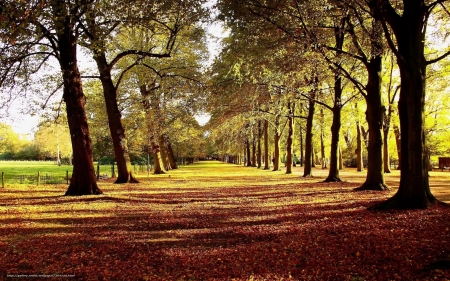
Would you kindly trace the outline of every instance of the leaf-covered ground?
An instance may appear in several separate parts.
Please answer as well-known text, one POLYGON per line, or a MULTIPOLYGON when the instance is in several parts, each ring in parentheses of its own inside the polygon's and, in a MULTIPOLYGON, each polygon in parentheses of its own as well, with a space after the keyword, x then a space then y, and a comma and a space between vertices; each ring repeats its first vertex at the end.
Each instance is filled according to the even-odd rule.
MULTIPOLYGON (((49 280, 49 276, 56 280, 312 280, 450 280, 450 207, 434 206, 425 210, 395 211, 388 212, 368 211, 367 207, 394 194, 395 189, 387 192, 352 192, 362 182, 357 178, 344 183, 320 184, 321 177, 302 179, 299 173, 291 175, 225 164, 207 162, 184 167, 167 175, 142 178, 139 185, 114 185, 109 182, 99 183, 106 195, 77 197, 63 197, 66 186, 17 186, 0 189, 0 279, 20 280, 33 276, 33 280, 49 280)), ((445 197, 445 189, 448 185, 448 176, 434 185, 441 197, 445 197)))

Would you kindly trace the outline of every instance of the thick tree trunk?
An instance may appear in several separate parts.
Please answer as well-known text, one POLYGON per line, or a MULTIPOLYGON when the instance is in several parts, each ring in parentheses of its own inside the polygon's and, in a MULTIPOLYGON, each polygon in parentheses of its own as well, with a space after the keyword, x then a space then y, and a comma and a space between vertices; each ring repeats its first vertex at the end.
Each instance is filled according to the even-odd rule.
MULTIPOLYGON (((338 101, 341 95, 334 94, 337 99, 333 108, 333 119, 331 129, 331 133, 332 137, 331 141, 330 158, 330 165, 328 177, 326 178, 324 182, 341 182, 339 174, 338 156, 339 140, 340 136, 341 120, 341 105, 338 101)), ((336 85, 335 91, 339 89, 340 90, 342 89, 340 85, 341 83, 341 78, 338 78, 337 87, 336 85)))
POLYGON ((166 143, 166 148, 167 150, 170 167, 173 169, 178 169, 178 167, 175 155, 173 151, 173 150, 169 137, 166 135, 164 135, 164 136, 166 143))
POLYGON ((304 165, 304 172, 303 177, 310 177, 312 176, 313 156, 313 148, 312 139, 313 135, 312 131, 314 115, 315 107, 315 100, 314 102, 315 95, 313 92, 309 101, 309 105, 307 118, 306 123, 305 148, 304 165))
POLYGON ((404 1, 404 9, 402 15, 393 15, 394 11, 388 1, 384 1, 383 9, 378 8, 392 28, 395 35, 398 48, 397 57, 401 79, 401 86, 399 102, 399 116, 402 135, 401 139, 402 157, 400 185, 396 194, 386 201, 374 207, 378 209, 406 209, 427 208, 430 204, 438 202, 430 192, 428 173, 428 158, 426 152, 426 142, 424 130, 425 91, 426 71, 426 61, 424 55, 424 48, 426 25, 424 21, 428 9, 423 0, 404 1))
POLYGON ((368 79, 365 98, 367 107, 366 114, 366 119, 368 123, 369 130, 368 155, 368 163, 366 180, 361 187, 354 189, 357 190, 386 190, 388 188, 384 180, 384 171, 383 167, 384 163, 383 158, 383 147, 384 143, 383 138, 383 127, 386 107, 382 103, 381 86, 382 56, 382 42, 381 44, 382 29, 380 21, 373 21, 372 29, 373 34, 372 43, 372 56, 370 62, 366 63, 366 68, 368 72, 368 79))
POLYGON ((291 108, 291 103, 289 102, 287 106, 288 106, 289 111, 288 118, 288 131, 286 148, 287 152, 286 163, 286 174, 291 174, 292 172, 293 158, 292 152, 293 136, 293 130, 294 126, 293 117, 294 112, 293 111, 293 105, 291 108))
MULTIPOLYGON (((64 84, 63 99, 66 104, 66 109, 73 151, 73 170, 72 175, 68 189, 64 195, 80 195, 103 194, 97 185, 92 153, 92 146, 85 110, 85 105, 86 99, 82 87, 81 79, 77 64, 77 46, 75 37, 72 30, 69 26, 65 26, 58 32, 58 46, 60 54, 60 66, 62 71, 64 84)), ((64 13, 63 9, 57 8, 59 12, 64 13)))
POLYGON ((165 135, 160 135, 158 138, 159 145, 160 149, 160 153, 163 166, 166 171, 169 171, 171 168, 169 160, 169 158, 166 143, 164 136, 165 135))
POLYGON ((113 83, 111 76, 111 70, 108 64, 104 53, 98 53, 94 56, 100 76, 100 79, 102 83, 105 102, 108 119, 108 123, 112 140, 117 166, 118 175, 115 183, 139 183, 134 176, 132 170, 130 158, 128 153, 127 142, 124 129, 121 120, 121 114, 117 102, 117 91, 113 83))
POLYGON ((357 147, 355 152, 356 154, 357 167, 357 171, 360 172, 364 171, 363 161, 362 152, 362 136, 360 122, 358 121, 356 122, 357 138, 357 147))
POLYGON ((264 129, 263 127, 264 133, 264 170, 268 170, 270 169, 270 165, 269 148, 269 141, 268 130, 269 124, 268 120, 264 120, 264 129))
POLYGON ((153 151, 152 156, 153 154, 154 164, 154 174, 165 174, 165 172, 162 165, 161 155, 159 150, 159 146, 156 144, 154 144, 152 149, 153 151))

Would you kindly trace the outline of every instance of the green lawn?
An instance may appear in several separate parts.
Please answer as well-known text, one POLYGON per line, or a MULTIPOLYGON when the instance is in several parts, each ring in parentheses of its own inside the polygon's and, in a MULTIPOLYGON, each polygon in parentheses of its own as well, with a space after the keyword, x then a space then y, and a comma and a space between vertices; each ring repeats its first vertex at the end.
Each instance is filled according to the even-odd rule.
MULTIPOLYGON (((43 183, 63 183, 68 172, 69 177, 72 173, 72 166, 68 165, 63 165, 59 166, 52 161, 0 161, 0 173, 3 173, 6 184, 10 183, 19 184, 31 184, 37 182, 37 176, 39 171, 43 183), (56 178, 51 180, 50 178, 56 178)), ((111 165, 102 165, 100 168, 100 174, 111 176, 111 165)), ((97 163, 94 163, 96 171, 97 169, 97 163)))

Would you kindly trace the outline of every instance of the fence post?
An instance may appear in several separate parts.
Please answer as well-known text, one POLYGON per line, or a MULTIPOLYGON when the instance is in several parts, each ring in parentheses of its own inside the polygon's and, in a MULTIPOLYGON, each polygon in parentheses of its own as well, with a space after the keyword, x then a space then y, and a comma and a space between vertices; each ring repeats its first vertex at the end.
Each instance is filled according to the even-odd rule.
POLYGON ((111 178, 115 178, 114 161, 112 164, 111 171, 111 178))
POLYGON ((40 171, 38 171, 37 180, 37 186, 39 186, 40 182, 40 171))
POLYGON ((66 172, 66 184, 69 184, 69 174, 67 169, 66 172))
POLYGON ((4 183, 5 177, 4 176, 4 172, 2 172, 2 188, 4 188, 5 184, 4 183))
POLYGON ((97 178, 96 176, 97 180, 97 182, 100 178, 100 170, 99 161, 97 164, 97 178))

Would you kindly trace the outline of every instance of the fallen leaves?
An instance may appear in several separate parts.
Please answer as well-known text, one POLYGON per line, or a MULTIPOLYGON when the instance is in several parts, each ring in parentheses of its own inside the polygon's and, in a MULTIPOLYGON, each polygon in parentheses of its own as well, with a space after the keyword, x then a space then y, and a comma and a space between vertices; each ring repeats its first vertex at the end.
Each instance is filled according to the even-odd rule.
MULTIPOLYGON (((243 171, 242 167, 226 166, 229 171, 222 176, 196 177, 176 181, 176 171, 171 178, 159 178, 136 185, 113 185, 105 182, 101 187, 107 195, 79 197, 60 197, 46 189, 41 195, 39 190, 14 192, 14 198, 10 197, 12 190, 0 190, 0 270, 3 278, 8 274, 72 274, 81 280, 339 280, 446 280, 450 278, 450 270, 445 267, 433 266, 450 256, 449 207, 435 206, 425 210, 381 212, 365 210, 373 203, 391 196, 393 192, 351 192, 359 183, 345 183, 319 184, 296 177, 274 176, 269 179, 249 175, 245 178, 239 173, 234 179, 232 171, 243 171)), ((65 185, 54 189, 63 193, 65 185)))

